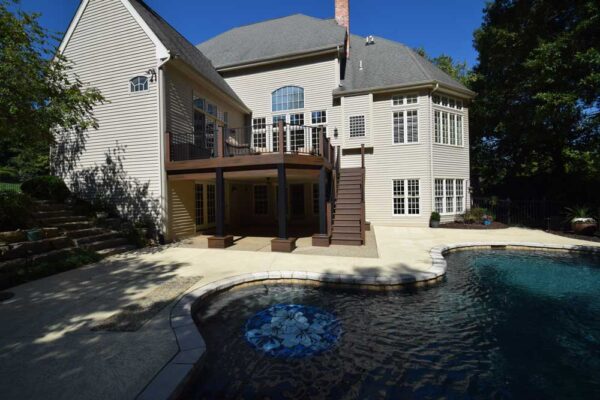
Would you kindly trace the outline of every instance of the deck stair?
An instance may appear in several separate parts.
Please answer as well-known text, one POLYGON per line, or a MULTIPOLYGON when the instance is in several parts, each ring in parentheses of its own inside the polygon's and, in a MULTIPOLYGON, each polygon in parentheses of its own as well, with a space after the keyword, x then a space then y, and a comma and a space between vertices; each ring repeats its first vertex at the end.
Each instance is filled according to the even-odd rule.
POLYGON ((337 189, 337 195, 334 206, 331 244, 338 245, 363 245, 365 241, 364 234, 365 227, 364 212, 365 203, 364 198, 364 184, 365 172, 364 168, 347 168, 339 170, 337 189))

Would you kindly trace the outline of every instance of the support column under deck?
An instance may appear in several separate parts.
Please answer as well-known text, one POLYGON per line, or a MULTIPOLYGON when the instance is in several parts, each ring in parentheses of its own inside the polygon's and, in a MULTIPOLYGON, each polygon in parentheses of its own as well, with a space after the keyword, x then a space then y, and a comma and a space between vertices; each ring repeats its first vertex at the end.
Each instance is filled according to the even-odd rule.
POLYGON ((284 164, 280 164, 277 166, 278 180, 278 238, 272 239, 271 244, 272 251, 277 252, 292 252, 296 247, 295 243, 297 239, 288 237, 287 216, 287 207, 288 203, 286 170, 284 164))
POLYGON ((216 192, 215 213, 216 235, 208 239, 208 248, 225 248, 233 245, 233 235, 225 235, 225 186, 223 168, 216 168, 216 182, 215 186, 216 192))
POLYGON ((318 201, 319 205, 319 234, 313 235, 312 240, 312 245, 320 247, 328 247, 330 243, 330 240, 327 227, 327 205, 326 201, 327 181, 327 172, 325 167, 321 167, 319 175, 319 197, 318 201))

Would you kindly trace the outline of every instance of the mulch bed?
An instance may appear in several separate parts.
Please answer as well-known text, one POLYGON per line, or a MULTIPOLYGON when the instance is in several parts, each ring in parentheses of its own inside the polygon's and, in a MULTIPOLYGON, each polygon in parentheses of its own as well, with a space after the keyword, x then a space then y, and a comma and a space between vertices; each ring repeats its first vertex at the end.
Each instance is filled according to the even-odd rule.
POLYGON ((453 222, 440 224, 440 228, 455 229, 479 230, 507 229, 510 226, 499 222, 494 221, 488 226, 481 224, 468 224, 456 222, 453 222))
POLYGON ((554 231, 546 231, 549 233, 554 234, 556 235, 580 240, 593 242, 600 243, 600 237, 596 236, 590 236, 578 235, 570 232, 554 231))

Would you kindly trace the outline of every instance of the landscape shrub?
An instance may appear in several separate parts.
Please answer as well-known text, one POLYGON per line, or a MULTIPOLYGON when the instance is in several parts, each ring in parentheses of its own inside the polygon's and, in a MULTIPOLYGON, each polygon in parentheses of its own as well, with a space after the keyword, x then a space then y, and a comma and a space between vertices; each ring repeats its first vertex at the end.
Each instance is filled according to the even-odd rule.
POLYGON ((17 192, 5 191, 0 191, 0 231, 6 231, 26 228, 30 226, 32 218, 32 199, 26 194, 17 192))
POLYGON ((61 203, 65 201, 70 195, 70 191, 62 179, 54 176, 41 176, 30 179, 21 185, 21 190, 35 198, 45 200, 49 200, 61 203))
POLYGON ((487 211, 483 208, 475 207, 468 210, 464 213, 463 218, 464 223, 471 224, 478 223, 482 223, 484 215, 486 215, 487 211))
POLYGON ((11 183, 17 183, 19 180, 19 176, 17 171, 12 168, 8 167, 0 167, 0 182, 11 183))

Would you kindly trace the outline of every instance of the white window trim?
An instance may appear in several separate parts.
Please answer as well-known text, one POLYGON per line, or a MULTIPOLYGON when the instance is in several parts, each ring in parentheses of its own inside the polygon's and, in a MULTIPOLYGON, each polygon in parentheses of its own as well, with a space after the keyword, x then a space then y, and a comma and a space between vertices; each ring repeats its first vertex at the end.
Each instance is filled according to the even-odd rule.
POLYGON ((436 197, 435 186, 435 180, 443 180, 443 191, 442 202, 443 212, 440 212, 440 215, 447 216, 454 216, 463 214, 466 210, 467 190, 466 183, 467 185, 467 179, 463 177, 434 177, 432 184, 432 210, 435 211, 435 201, 436 197), (446 212, 446 180, 454 180, 453 208, 454 212, 446 212), (456 180, 463 180, 463 198, 462 211, 457 213, 457 199, 456 180))
POLYGON ((421 144, 421 133, 419 128, 420 126, 420 114, 418 109, 409 108, 404 106, 402 106, 406 108, 397 110, 393 110, 391 114, 392 123, 392 127, 391 144, 394 146, 404 146, 417 145, 421 144), (417 134, 418 140, 415 142, 406 142, 407 136, 407 131, 408 127, 406 115, 407 111, 417 111, 417 134), (404 130, 403 134, 404 138, 404 143, 394 143, 394 113, 402 112, 404 116, 404 130))
MULTIPOLYGON (((432 109, 432 117, 433 125, 431 130, 432 138, 432 142, 434 146, 439 146, 459 148, 465 148, 465 131, 466 133, 465 125, 466 117, 464 113, 454 109, 443 107, 437 107, 437 105, 432 102, 434 106, 432 109), (455 116, 462 116, 462 140, 461 145, 455 144, 450 144, 450 114, 454 114, 455 116), (449 143, 435 142, 435 114, 436 110, 440 112, 440 138, 442 141, 443 137, 442 122, 444 113, 448 114, 448 139, 449 143)), ((458 143, 458 124, 455 126, 456 140, 458 143)), ((456 122, 458 118, 455 118, 456 122)))
POLYGON ((307 110, 306 103, 306 99, 305 95, 307 90, 302 86, 294 84, 286 84, 288 85, 281 86, 271 91, 270 98, 270 111, 272 115, 288 114, 297 113, 303 113, 307 110), (303 97, 303 108, 288 109, 276 111, 273 111, 273 93, 285 87, 294 87, 302 89, 303 97))
POLYGON ((348 128, 348 140, 360 140, 365 138, 368 136, 367 129, 368 124, 367 121, 367 115, 365 114, 353 114, 347 116, 348 128), (354 117, 363 117, 364 123, 364 135, 360 136, 352 136, 351 133, 351 126, 350 119, 354 117))
POLYGON ((127 82, 127 89, 130 96, 137 96, 149 93, 151 92, 151 79, 147 76, 143 74, 138 74, 136 75, 131 77, 127 82), (148 83, 148 89, 139 91, 135 91, 135 92, 131 90, 131 83, 133 79, 137 78, 139 77, 143 77, 147 79, 148 83))
POLYGON ((419 105, 420 101, 419 98, 420 98, 419 94, 412 93, 414 94, 400 94, 392 95, 392 96, 390 100, 391 107, 395 108, 404 107, 413 107, 419 105), (417 101, 413 103, 408 104, 406 101, 407 97, 416 97, 417 101), (402 97, 402 104, 394 104, 394 98, 398 98, 396 97, 402 97))
POLYGON ((421 182, 421 178, 392 178, 390 188, 391 186, 391 213, 393 218, 416 218, 421 217, 422 213, 422 201, 423 195, 421 182), (419 184, 419 214, 408 214, 408 180, 417 180, 419 184), (404 197, 405 214, 394 214, 394 181, 398 180, 403 180, 405 183, 405 187, 406 193, 404 197))

